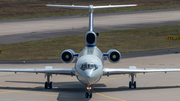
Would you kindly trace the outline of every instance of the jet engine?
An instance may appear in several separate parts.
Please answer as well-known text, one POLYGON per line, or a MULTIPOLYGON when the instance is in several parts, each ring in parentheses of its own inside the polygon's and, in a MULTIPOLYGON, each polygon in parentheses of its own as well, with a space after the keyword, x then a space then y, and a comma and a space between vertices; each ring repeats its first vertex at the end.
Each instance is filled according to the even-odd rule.
POLYGON ((64 50, 61 54, 61 60, 66 63, 70 63, 73 59, 76 53, 72 50, 70 49, 66 49, 68 50, 64 50))
POLYGON ((86 45, 88 46, 92 46, 96 45, 97 37, 96 33, 95 33, 91 31, 90 31, 86 33, 85 37, 86 45))
POLYGON ((114 63, 118 62, 121 58, 121 54, 118 50, 112 49, 107 52, 109 61, 113 63, 114 63))

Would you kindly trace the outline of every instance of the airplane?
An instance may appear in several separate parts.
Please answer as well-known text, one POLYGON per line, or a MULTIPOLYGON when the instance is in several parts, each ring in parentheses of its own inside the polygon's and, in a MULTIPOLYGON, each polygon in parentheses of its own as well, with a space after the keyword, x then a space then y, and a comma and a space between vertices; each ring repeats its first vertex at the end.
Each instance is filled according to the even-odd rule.
POLYGON ((47 76, 47 81, 45 83, 45 89, 52 89, 52 82, 50 82, 50 78, 53 74, 57 74, 75 76, 82 84, 86 85, 85 99, 86 98, 92 98, 92 90, 91 92, 92 85, 96 84, 101 78, 103 76, 116 75, 125 74, 129 74, 131 78, 129 82, 129 88, 136 88, 136 82, 134 79, 137 73, 161 72, 171 72, 180 71, 180 68, 163 68, 141 69, 137 69, 136 66, 130 66, 127 68, 105 68, 104 65, 104 57, 106 56, 110 62, 115 63, 119 62, 121 58, 121 54, 118 50, 114 49, 110 49, 107 53, 102 53, 100 49, 96 46, 97 38, 98 34, 93 31, 93 11, 96 9, 108 8, 121 7, 126 7, 137 6, 137 4, 121 5, 117 5, 99 6, 95 6, 91 5, 87 6, 64 5, 54 5, 48 4, 45 6, 56 7, 75 8, 84 9, 88 9, 89 11, 89 30, 85 35, 85 40, 86 44, 85 48, 80 51, 80 53, 75 53, 72 49, 68 49, 64 50, 61 54, 61 58, 63 62, 68 63, 72 62, 75 56, 76 58, 77 56, 77 60, 75 64, 74 68, 61 68, 55 69, 54 70, 52 66, 47 66, 43 69, 0 69, 0 72, 18 72, 39 73, 43 73, 47 76))

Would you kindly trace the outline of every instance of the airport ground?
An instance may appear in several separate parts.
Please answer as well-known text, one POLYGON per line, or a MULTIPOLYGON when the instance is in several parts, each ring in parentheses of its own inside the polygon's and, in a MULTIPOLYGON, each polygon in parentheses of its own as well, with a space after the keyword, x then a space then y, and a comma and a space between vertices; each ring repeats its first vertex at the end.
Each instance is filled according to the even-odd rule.
MULTIPOLYGON (((13 73, 0 73, 0 100, 7 101, 65 101, 63 100, 70 101, 113 101, 117 100, 124 101, 161 101, 159 100, 167 101, 171 100, 172 101, 176 101, 180 99, 179 93, 180 87, 180 83, 179 79, 180 73, 178 72, 170 72, 164 73, 158 73, 138 74, 135 79, 137 83, 137 89, 128 89, 128 83, 130 79, 128 75, 116 75, 108 77, 104 76, 94 87, 93 92, 93 99, 86 99, 84 95, 86 89, 84 85, 79 82, 75 77, 59 75, 53 75, 51 79, 53 82, 53 89, 44 89, 44 83, 46 79, 44 74, 18 73, 17 74, 13 73)), ((180 66, 179 60, 180 54, 167 54, 165 55, 148 56, 142 57, 138 57, 121 59, 119 63, 114 64, 109 62, 110 61, 105 61, 105 67, 114 68, 128 68, 128 66, 133 65, 137 66, 137 68, 179 68, 180 66)), ((70 68, 74 66, 74 64, 56 63, 31 64, 25 64, 1 64, 1 68, 43 68, 47 65, 51 65, 55 68, 70 68)))
MULTIPOLYGON (((43 74, 19 73, 0 73, 0 100, 7 101, 65 101, 63 100, 72 101, 90 101, 88 100, 97 101, 112 101, 116 100, 125 101, 157 101, 161 100, 168 101, 176 101, 180 99, 179 93, 180 87, 180 80, 179 82, 180 72, 170 72, 166 73, 159 73, 141 74, 137 74, 136 80, 137 84, 137 89, 129 89, 128 87, 129 79, 130 81, 129 75, 116 75, 108 77, 104 76, 94 87, 93 92, 93 99, 86 99, 84 95, 86 89, 84 85, 79 82, 75 77, 59 75, 53 75, 51 79, 53 82, 53 89, 44 89, 44 83, 46 79, 43 74)), ((9 44, 6 40, 11 39, 10 43, 15 43, 22 39, 22 41, 38 40, 43 39, 45 34, 46 38, 52 38, 51 35, 57 37, 64 36, 59 34, 60 31, 68 31, 68 27, 67 29, 57 29, 61 26, 59 26, 54 29, 59 23, 56 20, 60 18, 56 18, 53 23, 53 18, 50 18, 50 20, 44 19, 27 19, 31 21, 23 20, 12 20, 5 22, 0 21, 1 25, 3 24, 10 27, 4 27, 3 33, 2 32, 0 38, 5 39, 3 38, 8 37, 4 42, 3 44, 9 44), (37 27, 36 25, 42 23, 49 23, 49 27, 45 26, 37 27), (30 32, 36 32, 33 37, 29 37, 33 34, 30 32), (33 26, 41 29, 34 30, 33 26), (30 26, 24 27, 28 22, 30 26), (41 32, 42 28, 48 29, 41 32), (51 34, 46 37, 46 32, 51 34), (35 38, 37 33, 38 37, 39 38, 35 38), (2 35, 5 33, 7 35, 2 35), (37 24, 34 23, 37 22, 37 24), (53 29, 51 30, 49 28, 53 29)), ((115 20, 114 21, 105 23, 97 22, 103 24, 101 25, 96 24, 100 31, 107 29, 108 30, 116 29, 125 29, 142 27, 163 25, 173 24, 179 24, 179 9, 175 9, 174 12, 171 8, 171 10, 159 11, 142 11, 136 15, 136 13, 130 14, 124 14, 120 15, 125 17, 120 19, 117 14, 107 17, 104 15, 98 18, 106 21, 107 18, 115 20), (113 27, 108 27, 110 22, 113 27), (117 25, 116 21, 119 21, 117 25), (131 20, 127 18, 131 18, 131 20), (129 17, 126 16, 130 15, 129 17), (173 15, 175 16, 168 16, 173 15), (122 25, 118 24, 121 23, 122 25)), ((122 58, 120 62, 115 64, 105 61, 105 67, 112 68, 128 68, 128 66, 134 65, 138 68, 180 68, 179 58, 180 54, 169 53, 168 49, 166 54, 145 55, 141 57, 136 57, 137 53, 130 53, 128 58, 122 58)), ((38 63, 34 62, 33 64, 29 63, 14 63, 1 63, 0 68, 43 68, 47 65, 51 65, 55 68, 72 68, 75 64, 53 63, 38 63)), ((83 29, 84 26, 88 25, 88 23, 83 23, 83 18, 79 18, 79 23, 77 16, 71 16, 73 17, 77 17, 74 21, 78 21, 70 25, 69 29, 71 29, 67 34, 76 30, 76 26, 73 30, 72 27, 76 25, 80 26, 77 29, 83 29)), ((82 30, 84 34, 87 30, 82 30)), ((84 16, 84 19, 88 20, 84 16)))

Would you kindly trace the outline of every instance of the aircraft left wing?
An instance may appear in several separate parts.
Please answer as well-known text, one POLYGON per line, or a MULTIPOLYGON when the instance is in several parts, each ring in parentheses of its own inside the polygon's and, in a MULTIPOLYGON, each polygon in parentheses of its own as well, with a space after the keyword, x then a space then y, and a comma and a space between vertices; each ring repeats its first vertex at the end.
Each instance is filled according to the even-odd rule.
POLYGON ((75 75, 75 71, 74 68, 59 68, 53 69, 53 67, 51 66, 47 66, 43 69, 0 69, 0 72, 16 72, 14 73, 18 72, 22 72, 33 73, 38 73, 53 74, 58 74, 67 75, 71 75, 71 76, 75 75))
POLYGON ((130 74, 143 73, 158 72, 176 72, 180 71, 180 68, 150 68, 152 69, 148 68, 145 68, 137 69, 136 66, 129 66, 129 68, 104 68, 103 71, 103 75, 109 75, 124 74, 130 74))

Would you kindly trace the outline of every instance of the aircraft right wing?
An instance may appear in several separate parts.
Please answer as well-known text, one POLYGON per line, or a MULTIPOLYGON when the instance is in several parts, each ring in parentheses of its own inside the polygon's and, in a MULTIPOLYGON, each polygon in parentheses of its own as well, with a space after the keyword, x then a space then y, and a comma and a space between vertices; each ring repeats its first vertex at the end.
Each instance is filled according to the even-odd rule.
POLYGON ((143 73, 158 72, 180 72, 180 68, 149 68, 137 69, 136 66, 129 66, 129 68, 104 68, 103 71, 103 75, 109 75, 124 74, 130 74, 143 73))

